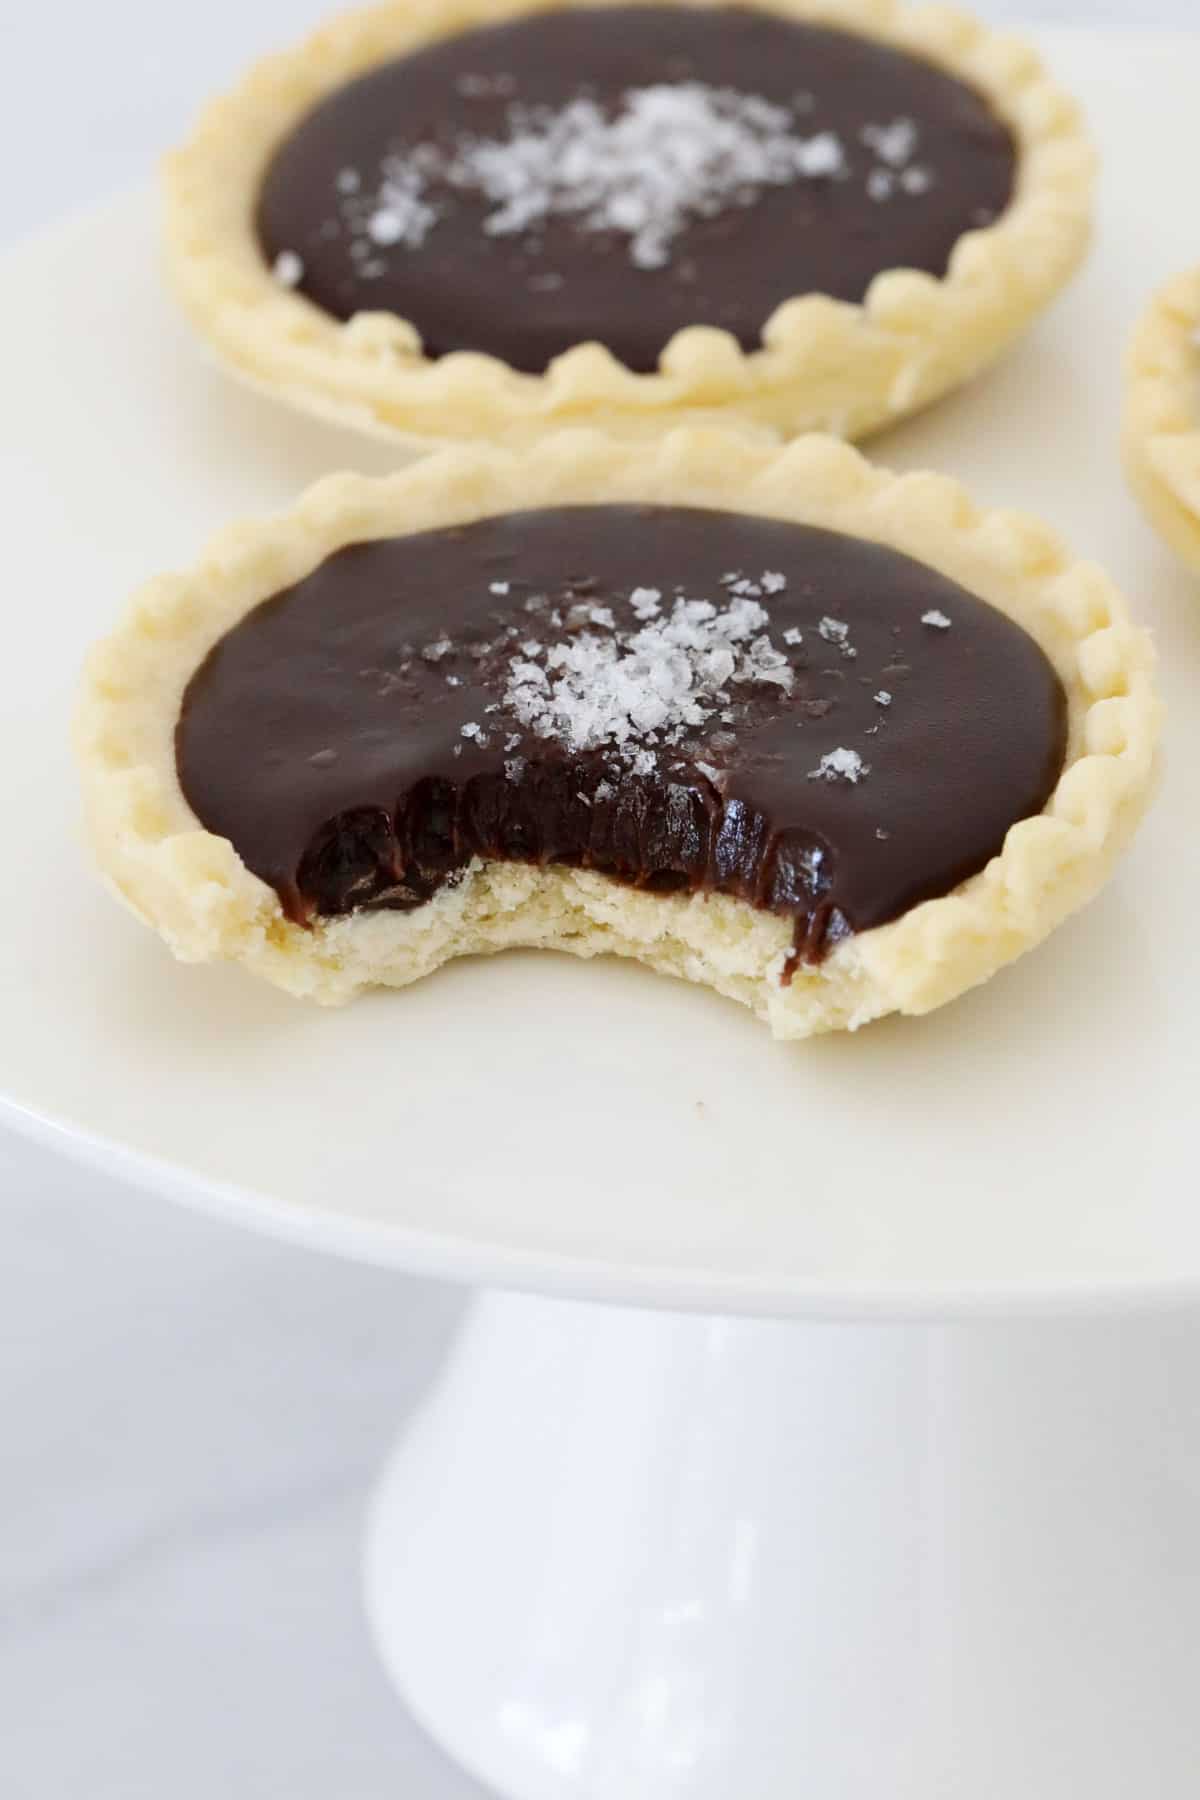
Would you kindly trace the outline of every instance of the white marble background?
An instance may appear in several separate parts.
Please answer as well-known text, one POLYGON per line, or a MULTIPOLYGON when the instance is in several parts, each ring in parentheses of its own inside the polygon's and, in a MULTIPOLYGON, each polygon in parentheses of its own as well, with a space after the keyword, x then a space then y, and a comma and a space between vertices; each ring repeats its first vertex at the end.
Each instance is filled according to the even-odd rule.
MULTIPOLYGON (((364 1497, 392 1435, 435 1371, 463 1303, 452 1291, 282 1249, 99 1180, 0 1136, 0 1795, 6 1800, 480 1800, 481 1790, 449 1767, 400 1712, 376 1667, 358 1610, 358 1562, 364 1497)), ((175 138, 199 99, 254 54, 294 34, 328 10, 326 0, 205 0, 195 8, 148 0, 76 0, 66 6, 0 0, 0 65, 6 73, 0 120, 0 245, 145 175, 156 152, 175 138)), ((1196 23, 1192 0, 976 0, 993 17, 1180 26, 1196 23)))

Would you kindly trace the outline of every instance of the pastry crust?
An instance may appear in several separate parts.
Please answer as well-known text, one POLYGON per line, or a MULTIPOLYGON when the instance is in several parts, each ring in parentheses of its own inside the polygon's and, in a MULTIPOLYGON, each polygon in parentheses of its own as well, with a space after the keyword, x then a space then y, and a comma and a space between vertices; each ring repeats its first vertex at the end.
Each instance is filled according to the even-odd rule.
POLYGON ((709 986, 751 1007, 781 1039, 862 1024, 886 1012, 925 1013, 974 985, 1035 944, 1098 889, 1140 817, 1151 786, 1159 721, 1151 648, 1109 580, 1094 566, 1071 562, 1050 530, 1018 514, 979 511, 955 482, 930 474, 899 476, 876 469, 843 443, 814 436, 781 451, 754 446, 738 435, 696 429, 675 432, 636 458, 603 434, 566 432, 524 454, 484 449, 448 451, 380 481, 342 474, 315 485, 288 513, 227 529, 190 573, 159 578, 141 591, 117 633, 91 653, 76 730, 90 832, 111 887, 187 961, 235 959, 295 994, 335 1004, 372 985, 404 986, 452 957, 521 945, 551 947, 583 956, 617 953, 709 986), (308 930, 287 920, 274 891, 247 870, 229 842, 204 831, 182 795, 175 768, 174 732, 186 683, 214 643, 262 599, 298 581, 345 544, 461 523, 508 510, 583 501, 704 505, 823 526, 879 542, 918 558, 1002 609, 1040 642, 1062 678, 1070 704, 1067 766, 1043 813, 1014 824, 998 857, 951 894, 919 905, 895 921, 843 941, 819 967, 801 966, 788 987, 779 981, 792 923, 725 896, 642 894, 594 872, 481 863, 419 910, 324 919, 308 930))
POLYGON ((1018 149, 1017 186, 1010 208, 992 225, 959 238, 945 279, 899 268, 877 276, 861 306, 813 294, 786 301, 765 325, 763 347, 747 354, 729 333, 700 324, 678 332, 663 351, 657 373, 634 373, 595 342, 572 347, 542 375, 520 374, 496 358, 468 351, 426 359, 413 326, 390 313, 363 313, 342 324, 273 279, 257 241, 253 213, 264 173, 276 148, 324 96, 374 66, 461 30, 570 4, 572 0, 390 0, 334 20, 298 48, 258 64, 232 93, 209 106, 188 144, 169 159, 166 172, 167 262, 179 297, 198 329, 233 373, 284 401, 330 420, 419 446, 478 438, 520 446, 563 424, 594 424, 626 439, 644 439, 675 423, 736 423, 769 439, 820 429, 855 439, 894 422, 975 375, 1004 349, 1065 284, 1082 258, 1089 238, 1094 157, 1076 103, 1048 78, 1034 50, 947 6, 910 7, 897 0, 756 0, 769 11, 870 36, 933 61, 982 91, 1014 132, 1018 149))
POLYGON ((1138 325, 1127 354, 1123 443, 1129 481, 1151 522, 1186 562, 1200 570, 1200 272, 1199 268, 1176 278, 1159 293, 1138 325))

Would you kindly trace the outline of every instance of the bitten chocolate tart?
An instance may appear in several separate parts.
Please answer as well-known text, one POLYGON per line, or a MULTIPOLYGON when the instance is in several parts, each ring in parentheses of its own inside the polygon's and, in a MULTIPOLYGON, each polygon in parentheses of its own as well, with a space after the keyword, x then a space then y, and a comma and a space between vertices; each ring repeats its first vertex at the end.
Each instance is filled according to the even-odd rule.
POLYGON ((300 48, 262 64, 210 111, 167 169, 169 267, 188 313, 231 370, 300 408, 417 443, 483 438, 520 445, 563 423, 592 423, 628 439, 686 420, 733 422, 770 437, 819 428, 861 436, 929 402, 987 365, 1055 294, 1078 265, 1089 231, 1093 158, 1074 103, 1049 80, 1032 50, 955 12, 878 0, 777 0, 757 8, 670 3, 573 6, 562 0, 398 0, 336 20, 300 48))
POLYGON ((294 993, 336 1003, 373 984, 404 986, 455 956, 523 946, 626 955, 743 1001, 784 1038, 863 1023, 887 1011, 925 1012, 991 975, 1095 893, 1137 820, 1150 787, 1158 718, 1148 644, 1101 573, 1069 562, 1049 531, 1016 515, 978 512, 954 484, 934 476, 893 477, 827 437, 771 452, 735 435, 690 429, 634 455, 602 434, 567 433, 528 452, 449 451, 382 481, 337 476, 312 489, 289 514, 227 532, 192 573, 153 582, 90 663, 77 731, 92 838, 111 886, 187 960, 236 959, 294 993))
POLYGON ((1200 272, 1199 268, 1176 278, 1157 295, 1137 327, 1127 355, 1123 441, 1128 478, 1150 521, 1186 562, 1200 571, 1200 272))

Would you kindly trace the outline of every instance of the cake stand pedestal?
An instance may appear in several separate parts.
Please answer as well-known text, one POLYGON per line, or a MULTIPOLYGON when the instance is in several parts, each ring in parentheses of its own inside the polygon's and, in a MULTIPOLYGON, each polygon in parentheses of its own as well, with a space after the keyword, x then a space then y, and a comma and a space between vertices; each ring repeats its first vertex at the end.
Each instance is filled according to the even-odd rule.
POLYGON ((376 1640, 404 1701, 454 1758, 510 1800, 772 1800, 1129 1800, 1189 1800, 1200 1764, 1200 1333, 1189 1319, 980 1327, 842 1326, 661 1314, 491 1293, 478 1301, 437 1391, 395 1455, 373 1503, 366 1566, 366 1600, 376 1640))

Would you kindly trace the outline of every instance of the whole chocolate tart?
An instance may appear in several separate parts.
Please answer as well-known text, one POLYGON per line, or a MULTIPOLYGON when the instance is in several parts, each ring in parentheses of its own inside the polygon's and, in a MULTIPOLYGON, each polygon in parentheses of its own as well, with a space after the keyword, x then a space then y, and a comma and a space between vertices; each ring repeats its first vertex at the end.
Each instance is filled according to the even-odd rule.
POLYGON ((116 890, 187 959, 237 958, 293 992, 337 1002, 372 984, 404 985, 455 955, 526 945, 632 956, 746 1002, 784 1038, 939 1005, 1019 954, 1098 888, 1139 815, 1151 781, 1157 721, 1148 644, 1097 571, 1070 563, 1049 532, 1011 514, 979 514, 949 481, 884 474, 829 438, 771 452, 719 433, 690 431, 634 457, 606 438, 569 433, 529 454, 453 451, 381 482, 340 476, 318 486, 288 515, 229 533, 193 574, 153 583, 90 665, 78 731, 88 808, 100 861, 116 890))
POLYGON ((1123 441, 1128 479, 1150 522, 1190 567, 1200 571, 1200 271, 1199 267, 1173 279, 1154 298, 1137 325, 1126 357, 1123 441))
POLYGON ((168 238, 176 286, 197 323, 236 372, 309 409, 411 439, 529 439, 557 424, 585 419, 625 436, 644 436, 681 417, 724 417, 778 435, 819 427, 861 435, 929 401, 989 362, 1065 282, 1085 248, 1092 160, 1074 105, 1045 77, 1033 53, 957 14, 858 0, 783 0, 768 6, 530 4, 413 6, 405 0, 339 19, 299 50, 265 64, 211 111, 169 168, 168 238))

